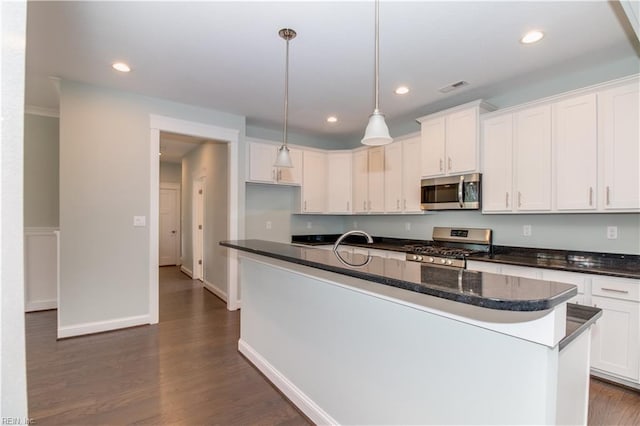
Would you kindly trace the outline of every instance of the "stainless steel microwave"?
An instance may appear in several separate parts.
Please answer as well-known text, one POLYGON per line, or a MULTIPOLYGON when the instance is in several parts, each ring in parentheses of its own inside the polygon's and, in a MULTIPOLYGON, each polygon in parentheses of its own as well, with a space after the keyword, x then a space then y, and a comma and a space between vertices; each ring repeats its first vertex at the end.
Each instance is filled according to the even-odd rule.
POLYGON ((470 174, 424 179, 421 180, 421 210, 476 210, 481 208, 481 174, 480 173, 470 174))

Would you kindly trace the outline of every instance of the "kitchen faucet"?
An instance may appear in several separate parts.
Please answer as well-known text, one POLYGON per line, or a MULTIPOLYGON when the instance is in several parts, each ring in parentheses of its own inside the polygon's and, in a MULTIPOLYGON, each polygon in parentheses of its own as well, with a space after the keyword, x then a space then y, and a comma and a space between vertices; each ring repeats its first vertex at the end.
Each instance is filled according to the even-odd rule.
POLYGON ((351 235, 361 235, 366 237, 368 243, 373 243, 373 239, 371 235, 370 236, 367 232, 360 230, 352 230, 343 234, 338 238, 334 244, 333 249, 334 252, 337 252, 339 246, 342 241, 347 237, 351 235))

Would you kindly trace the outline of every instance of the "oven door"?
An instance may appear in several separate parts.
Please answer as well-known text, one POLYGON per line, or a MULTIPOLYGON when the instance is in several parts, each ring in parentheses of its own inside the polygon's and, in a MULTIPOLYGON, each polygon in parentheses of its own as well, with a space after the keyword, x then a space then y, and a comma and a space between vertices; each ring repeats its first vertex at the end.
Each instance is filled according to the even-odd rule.
POLYGON ((421 210, 443 210, 480 209, 481 185, 481 174, 470 174, 429 179, 423 179, 421 182, 421 210))

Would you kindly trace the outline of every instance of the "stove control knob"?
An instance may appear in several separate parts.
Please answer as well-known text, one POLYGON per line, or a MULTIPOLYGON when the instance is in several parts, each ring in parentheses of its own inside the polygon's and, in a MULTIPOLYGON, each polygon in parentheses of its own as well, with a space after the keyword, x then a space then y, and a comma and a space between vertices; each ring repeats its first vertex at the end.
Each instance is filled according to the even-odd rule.
POLYGON ((446 261, 446 265, 452 265, 452 261, 449 259, 447 260, 446 261))
POLYGON ((445 259, 441 259, 438 261, 442 264, 445 264, 445 259))
POLYGON ((424 260, 423 259, 423 256, 417 256, 417 260, 420 261, 424 260))
POLYGON ((428 262, 432 263, 434 262, 434 258, 432 257, 428 257, 428 262))

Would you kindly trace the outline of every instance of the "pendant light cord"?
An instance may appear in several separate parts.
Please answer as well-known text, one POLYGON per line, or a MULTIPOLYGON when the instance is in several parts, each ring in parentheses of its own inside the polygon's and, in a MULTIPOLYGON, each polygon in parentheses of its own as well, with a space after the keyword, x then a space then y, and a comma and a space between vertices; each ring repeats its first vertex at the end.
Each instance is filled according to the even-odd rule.
POLYGON ((374 113, 379 113, 379 0, 375 0, 375 84, 375 108, 374 113))
POLYGON ((284 111, 284 121, 283 142, 284 146, 287 146, 287 133, 288 111, 288 89, 289 57, 289 43, 290 39, 286 37, 286 53, 285 76, 285 88, 284 111))

